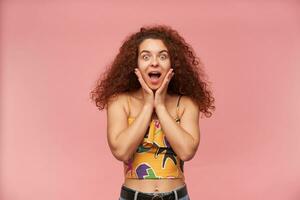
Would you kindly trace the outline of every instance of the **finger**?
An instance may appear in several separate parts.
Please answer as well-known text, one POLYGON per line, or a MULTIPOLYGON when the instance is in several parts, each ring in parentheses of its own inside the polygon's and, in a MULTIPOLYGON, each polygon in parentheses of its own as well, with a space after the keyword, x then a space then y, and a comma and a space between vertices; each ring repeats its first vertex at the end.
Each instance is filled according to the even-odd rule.
POLYGON ((164 79, 163 84, 161 85, 166 86, 166 83, 167 85, 173 76, 174 74, 172 67, 168 72, 164 79))
POLYGON ((140 69, 135 68, 135 72, 142 87, 143 88, 147 91, 150 92, 151 90, 146 83, 143 78, 140 71, 138 70, 140 69))
POLYGON ((138 70, 140 69, 135 69, 135 72, 141 85, 144 87, 147 87, 147 85, 144 80, 142 76, 140 71, 138 70))
POLYGON ((165 89, 166 87, 167 89, 168 83, 169 83, 171 79, 174 75, 173 69, 170 69, 165 77, 161 86, 158 91, 159 92, 165 89))

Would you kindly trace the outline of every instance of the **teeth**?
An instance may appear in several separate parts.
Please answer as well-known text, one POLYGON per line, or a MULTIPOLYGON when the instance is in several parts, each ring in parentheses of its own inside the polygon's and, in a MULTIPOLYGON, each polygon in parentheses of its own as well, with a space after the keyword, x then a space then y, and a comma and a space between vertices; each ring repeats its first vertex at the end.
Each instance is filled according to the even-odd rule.
POLYGON ((158 78, 162 75, 160 74, 155 74, 157 73, 153 74, 155 73, 150 73, 149 76, 150 78, 154 78, 154 77, 158 78))
POLYGON ((158 72, 150 72, 149 75, 160 75, 162 73, 158 72))

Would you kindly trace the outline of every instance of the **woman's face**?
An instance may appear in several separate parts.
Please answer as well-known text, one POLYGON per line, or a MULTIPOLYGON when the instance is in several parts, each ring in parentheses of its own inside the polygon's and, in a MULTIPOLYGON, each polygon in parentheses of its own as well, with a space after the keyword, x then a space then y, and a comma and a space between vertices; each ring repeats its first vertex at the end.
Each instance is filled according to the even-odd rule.
POLYGON ((163 40, 157 39, 144 39, 139 46, 138 61, 138 67, 141 73, 143 78, 148 86, 153 90, 155 90, 159 88, 163 81, 166 74, 171 67, 170 57, 167 48, 162 41, 163 40))

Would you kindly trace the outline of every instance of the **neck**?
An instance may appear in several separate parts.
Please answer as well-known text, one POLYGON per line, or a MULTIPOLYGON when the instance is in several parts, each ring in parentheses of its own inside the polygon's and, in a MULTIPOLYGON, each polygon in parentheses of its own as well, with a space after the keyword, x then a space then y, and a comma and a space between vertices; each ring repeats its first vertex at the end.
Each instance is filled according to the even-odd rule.
MULTIPOLYGON (((138 89, 135 93, 135 97, 141 100, 143 100, 143 89, 142 88, 138 89)), ((167 92, 166 97, 167 98, 171 97, 170 96, 167 92)), ((153 91, 154 93, 155 95, 155 91, 153 91)))

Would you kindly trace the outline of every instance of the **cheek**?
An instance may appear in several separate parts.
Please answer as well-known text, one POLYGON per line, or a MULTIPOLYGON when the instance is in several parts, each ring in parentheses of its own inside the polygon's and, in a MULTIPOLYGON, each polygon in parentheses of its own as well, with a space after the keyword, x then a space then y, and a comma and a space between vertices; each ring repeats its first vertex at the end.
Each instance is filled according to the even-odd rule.
POLYGON ((139 68, 142 69, 146 67, 148 65, 147 62, 139 60, 138 59, 138 63, 137 63, 139 68))
POLYGON ((168 70, 170 67, 171 69, 171 64, 170 60, 164 62, 163 61, 162 66, 164 66, 164 68, 168 70))
POLYGON ((164 65, 164 70, 167 74, 168 72, 171 68, 171 66, 169 62, 168 64, 164 65))

